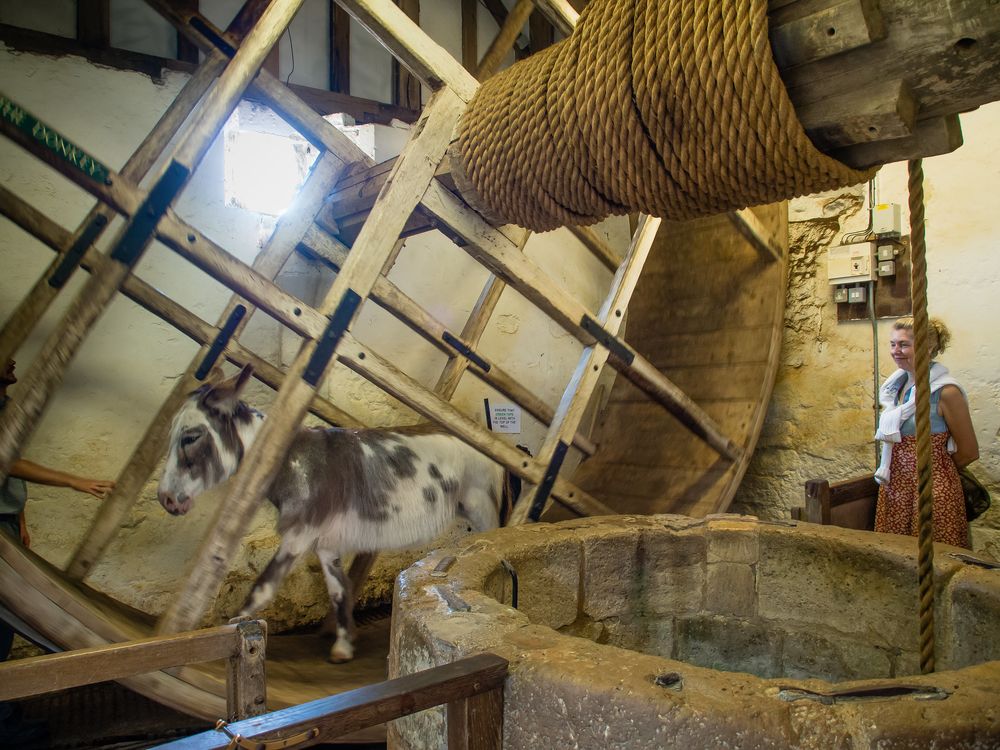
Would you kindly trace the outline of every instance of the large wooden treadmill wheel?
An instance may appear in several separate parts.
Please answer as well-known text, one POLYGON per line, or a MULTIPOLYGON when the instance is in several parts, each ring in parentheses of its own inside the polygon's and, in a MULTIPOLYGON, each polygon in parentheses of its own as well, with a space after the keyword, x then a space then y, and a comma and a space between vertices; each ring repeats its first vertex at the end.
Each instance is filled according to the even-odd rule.
POLYGON ((712 417, 726 435, 743 448, 740 460, 728 462, 657 404, 651 402, 624 378, 618 377, 591 436, 600 450, 580 465, 573 482, 622 513, 678 513, 699 516, 727 510, 753 452, 765 416, 779 361, 787 275, 787 207, 782 203, 753 210, 768 235, 783 247, 780 259, 764 253, 744 238, 729 215, 686 222, 663 222, 629 308, 625 339, 712 417))

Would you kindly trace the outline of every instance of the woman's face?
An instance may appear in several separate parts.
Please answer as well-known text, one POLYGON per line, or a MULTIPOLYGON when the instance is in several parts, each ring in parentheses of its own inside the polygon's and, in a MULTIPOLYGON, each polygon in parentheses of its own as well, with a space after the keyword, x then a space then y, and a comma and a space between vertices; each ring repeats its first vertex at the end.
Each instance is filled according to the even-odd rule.
POLYGON ((914 357, 913 334, 912 330, 902 329, 894 329, 891 334, 890 339, 890 352, 894 361, 899 368, 913 374, 915 364, 914 357))

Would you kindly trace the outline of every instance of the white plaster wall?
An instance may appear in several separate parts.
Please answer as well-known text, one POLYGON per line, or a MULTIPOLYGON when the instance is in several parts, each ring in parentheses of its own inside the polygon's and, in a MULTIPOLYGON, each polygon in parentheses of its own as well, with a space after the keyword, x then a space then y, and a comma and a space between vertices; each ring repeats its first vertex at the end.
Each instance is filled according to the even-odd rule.
MULTIPOLYGON (((863 186, 795 200, 790 204, 791 268, 781 368, 759 446, 736 499, 738 509, 767 517, 786 517, 790 507, 803 503, 803 482, 814 477, 849 478, 874 469, 873 422, 872 334, 869 322, 838 323, 827 280, 824 251, 845 233, 866 228, 868 190, 863 186)), ((971 468, 990 486, 994 499, 994 511, 975 525, 973 535, 975 547, 1000 557, 1000 544, 990 528, 1000 528, 1000 413, 1000 337, 995 326, 1000 317, 1000 258, 997 254, 996 196, 1000 191, 1000 102, 961 116, 965 142, 955 153, 924 159, 929 313, 945 320, 953 334, 952 344, 940 359, 967 388, 982 459, 971 468)), ((879 171, 877 202, 902 204, 904 234, 909 232, 906 164, 891 164, 879 171)), ((880 381, 895 369, 887 350, 892 320, 878 322, 880 381)))
MULTIPOLYGON (((198 345, 124 298, 117 298, 85 341, 58 392, 24 449, 25 457, 80 474, 113 477, 119 473, 156 410, 197 351, 198 345)), ((186 81, 186 76, 168 72, 160 83, 138 74, 94 66, 80 59, 21 54, 0 46, 0 91, 110 166, 119 169, 186 81)), ((154 500, 156 474, 109 550, 88 581, 121 601, 156 614, 165 607, 194 557, 212 506, 212 498, 206 497, 183 519, 169 518, 154 500)), ((483 340, 482 350, 555 407, 581 352, 579 344, 509 289, 504 295, 483 340)), ((460 331, 486 279, 486 272, 440 235, 428 234, 408 240, 390 277, 453 330, 460 331)), ((179 214, 248 264, 266 237, 270 223, 249 212, 223 205, 223 154, 219 138, 181 197, 179 214)), ((85 193, 5 140, 0 138, 0 183, 71 231, 94 203, 85 193)), ((28 514, 34 549, 59 567, 67 563, 98 509, 99 501, 70 491, 31 486, 28 514)), ((160 246, 152 246, 137 267, 137 275, 212 323, 229 297, 225 288, 160 246)), ((534 236, 525 252, 595 312, 611 277, 567 232, 534 236)), ((364 306, 356 331, 360 338, 426 386, 433 387, 446 358, 372 304, 364 306)), ((4 321, 51 261, 53 254, 4 218, 0 220, 0 318, 4 321)), ((417 416, 340 366, 324 387, 334 401, 366 423, 384 425, 418 421, 417 416)), ((232 611, 276 545, 271 508, 261 509, 220 597, 220 614, 232 611)), ((264 314, 257 314, 242 341, 270 361, 287 363, 294 357, 299 342, 264 314)), ((313 263, 298 259, 284 271, 278 282, 307 302, 316 303, 333 276, 313 263)), ((307 602, 282 602, 288 620, 321 615, 324 598, 318 572, 306 565, 288 590, 307 602)), ((16 355, 23 376, 85 278, 80 272, 16 355)), ((482 398, 498 396, 467 375, 453 401, 482 425, 482 398)), ((537 449, 545 429, 524 414, 524 433, 507 438, 537 449)), ((627 240, 627 222, 623 218, 600 227, 622 251, 627 240)), ((251 400, 265 409, 273 394, 255 385, 251 400)))

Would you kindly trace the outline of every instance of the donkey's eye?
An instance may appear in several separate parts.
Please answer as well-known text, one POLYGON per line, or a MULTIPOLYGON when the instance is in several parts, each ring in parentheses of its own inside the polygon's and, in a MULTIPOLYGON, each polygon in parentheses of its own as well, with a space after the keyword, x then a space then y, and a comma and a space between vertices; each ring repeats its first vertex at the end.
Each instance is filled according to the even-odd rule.
POLYGON ((202 432, 200 430, 184 433, 181 437, 181 447, 189 447, 198 441, 202 436, 202 432))

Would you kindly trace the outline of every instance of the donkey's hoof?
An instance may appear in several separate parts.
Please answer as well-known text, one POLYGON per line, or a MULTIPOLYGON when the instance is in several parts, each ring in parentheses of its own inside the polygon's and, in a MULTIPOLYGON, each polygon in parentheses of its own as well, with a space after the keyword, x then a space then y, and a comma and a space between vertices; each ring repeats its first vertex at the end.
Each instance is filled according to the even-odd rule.
POLYGON ((334 644, 329 653, 329 661, 335 664, 345 663, 353 659, 353 648, 351 644, 339 642, 334 644))

